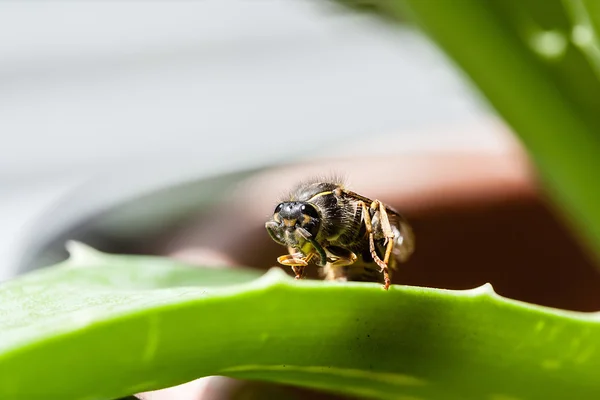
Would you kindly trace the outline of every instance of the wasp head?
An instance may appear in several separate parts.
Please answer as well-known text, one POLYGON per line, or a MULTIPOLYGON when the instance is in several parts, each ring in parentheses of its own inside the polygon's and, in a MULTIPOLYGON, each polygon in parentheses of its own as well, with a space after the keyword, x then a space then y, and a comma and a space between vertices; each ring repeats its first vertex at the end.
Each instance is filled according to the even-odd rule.
POLYGON ((299 201, 290 201, 281 203, 276 207, 271 221, 267 222, 266 227, 273 239, 277 242, 284 245, 296 248, 302 248, 304 244, 309 237, 316 237, 320 224, 320 217, 318 209, 311 203, 299 201))

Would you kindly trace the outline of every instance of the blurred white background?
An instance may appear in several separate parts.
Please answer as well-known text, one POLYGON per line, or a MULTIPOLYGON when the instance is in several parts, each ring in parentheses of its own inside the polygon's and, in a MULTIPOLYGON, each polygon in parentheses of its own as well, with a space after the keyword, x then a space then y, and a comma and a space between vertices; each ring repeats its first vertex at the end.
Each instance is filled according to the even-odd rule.
MULTIPOLYGON (((425 132, 427 128, 467 123, 488 114, 447 61, 424 38, 407 28, 392 28, 370 17, 342 11, 329 3, 294 0, 205 0, 201 1, 41 2, 2 2, 0 10, 0 280, 15 274, 15 262, 27 248, 26 233, 35 232, 35 220, 90 179, 112 180, 110 191, 98 184, 77 195, 80 203, 95 207, 141 189, 133 183, 158 186, 167 181, 214 174, 322 152, 341 142, 351 149, 361 148, 359 135, 388 135, 400 132, 425 132), (124 171, 135 168, 129 176, 124 171)), ((436 139, 437 146, 453 142, 436 139)))

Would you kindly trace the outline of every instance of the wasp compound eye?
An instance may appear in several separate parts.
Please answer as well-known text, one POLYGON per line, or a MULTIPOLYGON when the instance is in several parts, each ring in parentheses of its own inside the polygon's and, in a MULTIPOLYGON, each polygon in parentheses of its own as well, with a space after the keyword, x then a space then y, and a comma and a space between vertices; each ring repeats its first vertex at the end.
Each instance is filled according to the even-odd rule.
POLYGON ((301 206, 301 210, 302 214, 306 215, 313 218, 319 218, 319 214, 316 208, 310 204, 305 204, 301 206))

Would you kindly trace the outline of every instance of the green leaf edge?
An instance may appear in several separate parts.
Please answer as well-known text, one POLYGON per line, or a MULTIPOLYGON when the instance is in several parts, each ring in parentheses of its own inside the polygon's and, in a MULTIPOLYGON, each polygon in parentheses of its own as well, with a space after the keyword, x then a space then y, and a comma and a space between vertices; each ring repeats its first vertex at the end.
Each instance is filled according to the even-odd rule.
MULTIPOLYGON (((412 399, 438 398, 545 399, 577 394, 581 399, 600 395, 600 382, 596 379, 600 368, 600 313, 586 313, 558 310, 507 299, 495 293, 489 284, 470 290, 459 291, 393 285, 387 293, 378 284, 295 281, 278 267, 252 281, 218 288, 173 288, 133 291, 150 302, 58 329, 53 335, 35 338, 0 350, 0 399, 33 398, 37 395, 58 395, 65 399, 110 399, 138 392, 175 385, 204 376, 219 375, 283 383, 373 398, 412 399), (212 318, 210 333, 197 321, 198 315, 212 318), (141 332, 141 341, 131 334, 132 330, 141 332), (85 352, 90 349, 91 359, 86 361, 85 352), (167 294, 155 304, 151 301, 167 294)), ((165 269, 176 262, 161 258, 108 255, 72 242, 69 246, 72 256, 65 263, 26 275, 0 286, 0 296, 6 287, 26 286, 33 276, 51 276, 78 269, 82 272, 101 269, 114 274, 108 265, 135 260, 165 263, 165 269)))

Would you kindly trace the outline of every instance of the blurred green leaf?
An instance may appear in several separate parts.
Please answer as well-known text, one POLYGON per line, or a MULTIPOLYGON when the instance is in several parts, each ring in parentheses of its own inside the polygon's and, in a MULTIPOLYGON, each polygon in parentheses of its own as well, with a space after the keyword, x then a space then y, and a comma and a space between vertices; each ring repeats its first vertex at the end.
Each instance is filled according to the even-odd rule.
POLYGON ((578 29, 584 29, 583 35, 590 34, 592 27, 580 25, 573 11, 587 15, 584 2, 577 0, 568 1, 544 0, 531 1, 514 0, 438 2, 406 0, 432 35, 469 74, 496 108, 514 128, 527 147, 553 193, 560 202, 567 214, 575 218, 581 232, 585 233, 596 250, 600 253, 600 188, 597 184, 600 166, 600 88, 598 61, 595 57, 596 38, 576 40, 578 29))
POLYGON ((600 188, 598 181, 600 165, 600 43, 598 32, 600 25, 600 2, 595 0, 378 0, 379 11, 391 16, 403 13, 412 16, 424 29, 468 75, 495 108, 513 128, 529 151, 550 192, 583 239, 600 257, 600 188))
POLYGON ((466 292, 394 286, 387 293, 377 284, 295 281, 276 268, 258 279, 258 273, 241 269, 193 268, 162 258, 107 255, 79 245, 72 247, 72 258, 63 264, 31 273, 0 285, 0 398, 110 399, 142 391, 170 386, 211 374, 291 384, 366 397, 393 399, 508 399, 599 398, 600 342, 600 320, 598 315, 554 310, 503 299, 486 286, 466 292))
POLYGON ((398 13, 393 4, 387 1, 375 0, 338 0, 338 2, 349 8, 359 12, 378 15, 379 16, 395 22, 407 22, 405 13, 398 13))

